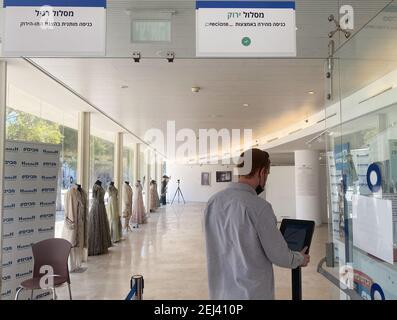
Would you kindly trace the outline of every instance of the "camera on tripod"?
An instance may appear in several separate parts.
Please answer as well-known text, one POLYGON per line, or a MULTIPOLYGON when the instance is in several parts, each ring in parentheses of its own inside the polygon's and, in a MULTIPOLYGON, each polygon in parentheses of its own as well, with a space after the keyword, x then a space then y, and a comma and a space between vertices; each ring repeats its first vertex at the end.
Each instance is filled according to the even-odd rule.
POLYGON ((178 204, 180 201, 180 196, 182 199, 184 204, 186 203, 184 197, 180 188, 180 179, 178 179, 177 182, 178 187, 177 188, 175 194, 171 203, 172 204, 173 204, 176 196, 178 196, 178 204))

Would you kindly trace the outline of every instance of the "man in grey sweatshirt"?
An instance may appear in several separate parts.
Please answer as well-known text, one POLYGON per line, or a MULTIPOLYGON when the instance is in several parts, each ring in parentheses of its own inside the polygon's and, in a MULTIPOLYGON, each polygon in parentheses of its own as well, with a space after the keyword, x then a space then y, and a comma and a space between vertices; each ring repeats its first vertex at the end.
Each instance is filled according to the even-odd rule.
POLYGON ((210 299, 228 299, 232 300, 239 299, 265 300, 274 299, 274 281, 273 264, 286 268, 294 269, 299 266, 306 267, 310 260, 310 256, 305 254, 306 248, 299 252, 294 252, 289 249, 285 240, 277 227, 277 221, 274 213, 271 204, 258 196, 264 189, 270 169, 270 160, 267 152, 257 149, 251 149, 242 154, 238 168, 245 170, 244 174, 239 175, 239 182, 230 184, 226 189, 214 195, 208 202, 205 211, 205 228, 209 290, 210 299))

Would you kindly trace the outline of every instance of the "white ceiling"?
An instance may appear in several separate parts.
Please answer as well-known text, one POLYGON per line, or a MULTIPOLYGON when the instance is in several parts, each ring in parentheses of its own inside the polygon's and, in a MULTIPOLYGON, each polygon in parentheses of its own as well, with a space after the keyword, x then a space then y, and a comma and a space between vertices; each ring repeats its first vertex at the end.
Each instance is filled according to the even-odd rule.
POLYGON ((165 129, 166 120, 175 120, 177 128, 190 128, 196 131, 200 128, 230 129, 249 128, 254 130, 255 137, 259 137, 302 119, 322 108, 324 100, 323 60, 202 60, 182 59, 170 64, 162 60, 143 60, 138 64, 126 59, 38 59, 39 64, 65 83, 77 91, 104 112, 141 136, 150 128, 165 129), (193 86, 199 86, 203 89, 196 95, 189 89, 193 86), (248 109, 243 107, 243 103, 249 103, 248 109), (311 90, 316 91, 314 95, 307 94, 311 90), (127 85, 128 89, 121 89, 122 85, 127 85))

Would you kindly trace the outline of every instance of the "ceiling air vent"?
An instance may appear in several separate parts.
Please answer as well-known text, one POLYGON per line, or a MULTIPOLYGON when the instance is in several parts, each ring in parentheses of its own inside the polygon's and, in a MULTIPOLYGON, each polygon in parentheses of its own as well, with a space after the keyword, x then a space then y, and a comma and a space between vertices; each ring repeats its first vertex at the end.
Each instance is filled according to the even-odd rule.
POLYGON ((131 26, 132 27, 131 34, 132 39, 130 40, 134 43, 148 43, 167 42, 171 42, 171 20, 133 20, 131 26))

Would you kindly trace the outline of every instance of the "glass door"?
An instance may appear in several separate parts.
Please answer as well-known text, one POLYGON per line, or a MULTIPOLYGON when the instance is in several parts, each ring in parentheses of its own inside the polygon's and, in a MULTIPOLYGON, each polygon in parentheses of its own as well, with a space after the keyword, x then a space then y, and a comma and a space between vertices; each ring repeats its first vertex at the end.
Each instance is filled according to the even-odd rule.
POLYGON ((393 1, 348 41, 337 50, 334 56, 333 94, 326 108, 327 128, 328 205, 329 219, 329 234, 330 242, 327 253, 327 261, 345 294, 341 294, 341 298, 359 298, 371 300, 378 299, 397 299, 397 48, 395 41, 397 34, 397 1, 393 1))

